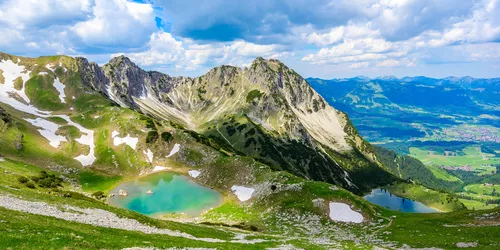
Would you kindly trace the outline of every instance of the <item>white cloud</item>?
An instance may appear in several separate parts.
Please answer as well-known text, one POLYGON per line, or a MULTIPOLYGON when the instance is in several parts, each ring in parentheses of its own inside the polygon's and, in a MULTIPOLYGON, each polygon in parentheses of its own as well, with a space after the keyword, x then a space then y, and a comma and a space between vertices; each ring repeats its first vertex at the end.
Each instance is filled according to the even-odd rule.
POLYGON ((5 47, 9 47, 25 40, 24 36, 22 35, 20 31, 3 27, 0 27, 0 34, 2 34, 0 37, 0 46, 5 47))
POLYGON ((466 54, 469 61, 472 61, 500 62, 500 43, 484 43, 482 44, 464 44, 455 48, 456 52, 459 53, 461 52, 466 54))
POLYGON ((462 21, 455 23, 450 27, 441 32, 428 32, 423 34, 424 38, 426 36, 430 38, 428 45, 436 47, 449 45, 459 43, 482 43, 496 41, 500 40, 500 14, 500 0, 484 0, 479 3, 476 6, 471 17, 462 21))
POLYGON ((390 70, 418 66, 407 71, 416 70, 422 66, 460 62, 475 63, 498 62, 500 31, 500 0, 341 0, 337 1, 325 0, 298 1, 238 2, 223 0, 208 3, 200 0, 169 1, 92 0, 0 0, 0 51, 27 56, 55 54, 83 55, 104 62, 114 53, 123 53, 145 67, 189 74, 222 64, 246 66, 257 56, 280 59, 307 70, 305 74, 334 63, 337 68, 359 72, 390 70), (165 33, 157 27, 154 18, 158 16, 171 25, 165 25, 165 33))
POLYGON ((96 0, 96 4, 93 8, 93 18, 78 23, 70 29, 75 32, 82 40, 86 45, 91 46, 103 47, 110 46, 140 46, 147 42, 148 36, 156 30, 155 15, 154 10, 151 4, 146 4, 131 2, 124 0, 96 0))
POLYGON ((10 0, 0 1, 0 50, 9 53, 24 55, 71 54, 97 53, 135 50, 144 48, 149 39, 150 35, 158 30, 155 19, 156 13, 151 3, 137 3, 129 0, 10 0))
POLYGON ((241 41, 212 43, 208 44, 199 44, 194 41, 189 39, 175 38, 169 33, 161 31, 154 34, 150 37, 149 49, 143 52, 124 54, 141 65, 148 66, 154 66, 163 65, 163 67, 189 71, 196 70, 202 67, 223 64, 228 64, 238 66, 248 66, 250 62, 258 56, 270 57, 275 58, 286 57, 295 54, 288 52, 280 52, 281 46, 277 45, 262 45, 241 41))
POLYGON ((318 46, 323 46, 333 44, 338 42, 341 41, 344 35, 344 26, 340 26, 338 27, 332 28, 329 32, 325 33, 319 34, 315 32, 306 36, 306 39, 308 43, 316 44, 318 46))
POLYGON ((405 59, 398 60, 394 59, 388 59, 380 62, 375 65, 378 67, 411 67, 415 66, 415 64, 414 60, 409 60, 405 58, 405 59))
POLYGON ((350 65, 349 64, 349 68, 354 69, 362 68, 366 68, 370 66, 370 63, 366 62, 360 62, 358 63, 354 63, 350 65))
POLYGON ((48 25, 55 23, 61 25, 75 22, 75 20, 81 20, 91 13, 92 0, 19 0, 7 0, 0 4, 0 23, 2 22, 7 24, 11 27, 19 30, 28 29, 44 28, 48 25))
MULTIPOLYGON (((476 4, 470 16, 459 19, 448 17, 448 21, 452 19, 456 21, 450 23, 441 30, 425 30, 417 35, 404 40, 396 41, 391 41, 387 39, 388 28, 383 25, 388 24, 399 26, 399 22, 403 22, 401 14, 406 12, 395 11, 413 5, 415 1, 396 1, 384 0, 373 5, 374 13, 380 13, 380 17, 366 22, 355 23, 351 22, 346 26, 321 33, 314 31, 307 34, 302 34, 302 38, 308 42, 318 45, 327 45, 336 43, 332 46, 322 48, 316 52, 307 54, 301 60, 314 64, 328 64, 351 63, 349 68, 360 68, 368 66, 359 62, 372 62, 375 67, 414 67, 418 62, 417 57, 425 57, 425 50, 432 47, 436 48, 461 44, 486 43, 500 40, 500 16, 496 13, 500 13, 500 0, 483 0, 476 4)), ((419 15, 410 15, 418 22, 419 15)), ((424 7, 421 11, 425 12, 432 11, 424 7)), ((474 58, 479 58, 477 54, 474 58)), ((461 60, 469 60, 465 58, 461 60)))
MULTIPOLYGON (((318 52, 309 54, 303 57, 301 61, 309 62, 313 64, 337 64, 342 63, 365 62, 385 60, 392 58, 398 58, 407 55, 408 51, 408 45, 403 42, 392 42, 386 41, 378 30, 370 29, 369 25, 355 25, 351 24, 344 28, 344 33, 342 37, 342 42, 328 48, 321 48, 318 52)), ((355 63, 351 64, 350 68, 357 68, 366 67, 368 64, 358 63, 360 64, 355 63)))

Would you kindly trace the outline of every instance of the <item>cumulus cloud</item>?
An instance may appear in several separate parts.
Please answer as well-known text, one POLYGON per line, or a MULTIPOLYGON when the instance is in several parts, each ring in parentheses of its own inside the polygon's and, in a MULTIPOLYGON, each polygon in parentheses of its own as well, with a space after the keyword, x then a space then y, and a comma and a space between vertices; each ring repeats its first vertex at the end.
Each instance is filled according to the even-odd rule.
POLYGON ((428 44, 431 46, 441 46, 459 43, 475 43, 500 41, 500 17, 498 13, 500 13, 500 0, 484 0, 477 4, 474 9, 472 16, 462 21, 455 23, 441 32, 436 33, 430 32, 427 34, 430 39, 428 44))
MULTIPOLYGON (((436 48, 448 46, 455 46, 464 44, 489 43, 500 40, 500 19, 496 13, 500 13, 500 0, 482 0, 471 7, 471 13, 458 20, 455 16, 441 17, 441 24, 432 26, 433 29, 426 30, 424 25, 419 27, 419 31, 408 36, 408 39, 396 40, 390 40, 394 37, 387 32, 397 30, 400 25, 406 25, 401 16, 412 16, 417 24, 422 21, 422 14, 408 15, 408 6, 413 6, 416 1, 383 1, 372 6, 381 14, 365 23, 361 22, 356 23, 352 22, 345 26, 341 26, 319 33, 315 31, 305 34, 301 34, 302 39, 317 46, 324 46, 316 52, 305 55, 301 60, 314 64, 328 64, 351 63, 350 68, 361 68, 369 65, 379 67, 414 67, 420 59, 426 60, 426 48, 436 48), (385 28, 387 23, 392 23, 393 28, 385 28), (368 64, 357 62, 370 62, 368 64), (399 9, 403 11, 394 11, 399 9)), ((432 13, 451 11, 448 7, 437 8, 440 4, 421 9, 425 12, 434 12, 432 13)), ((419 1, 419 6, 427 1, 419 1)), ((461 61, 467 61, 467 58, 462 58, 461 61)))
POLYGON ((333 44, 338 42, 341 41, 344 35, 344 26, 341 26, 333 28, 329 31, 330 32, 319 34, 315 32, 305 36, 305 40, 306 39, 308 43, 316 44, 318 46, 323 46, 333 44))
POLYGON ((7 0, 0 4, 0 22, 2 34, 0 38, 0 49, 10 53, 33 54, 55 54, 93 53, 98 52, 103 53, 121 50, 137 49, 145 46, 150 35, 158 30, 156 23, 156 13, 151 3, 139 3, 123 0, 7 0))
POLYGON ((73 0, 69 1, 65 0, 7 0, 0 4, 0 22, 11 27, 19 30, 44 28, 44 27, 55 24, 60 25, 65 25, 77 22, 79 20, 84 20, 92 11, 93 0, 73 0))
POLYGON ((500 38, 500 0, 308 0, 244 1, 218 0, 211 1, 197 0, 172 1, 162 0, 149 1, 117 0, 0 0, 0 51, 23 55, 67 54, 74 55, 84 55, 104 61, 116 54, 126 54, 142 66, 165 71, 173 70, 182 74, 197 74, 208 68, 222 64, 246 66, 257 56, 280 59, 303 68, 306 74, 311 75, 331 65, 357 75, 375 68, 379 71, 388 70, 417 69, 427 65, 441 65, 454 63, 499 64, 498 50, 500 38))
POLYGON ((193 40, 173 37, 171 33, 161 31, 151 35, 149 43, 149 49, 145 51, 136 53, 126 53, 125 55, 140 64, 146 66, 162 65, 162 68, 168 68, 178 70, 192 71, 220 64, 228 64, 236 66, 248 66, 250 62, 258 56, 273 58, 278 58, 287 57, 294 54, 289 52, 281 52, 282 46, 273 44, 269 45, 261 45, 248 42, 241 40, 230 42, 223 42, 204 44, 200 44, 193 40))
MULTIPOLYGON (((314 64, 333 64, 359 62, 366 62, 399 58, 408 54, 409 48, 408 44, 403 42, 394 42, 386 41, 382 36, 380 31, 371 29, 368 25, 361 26, 352 24, 342 28, 342 37, 337 40, 342 41, 333 46, 322 48, 318 51, 314 53, 311 53, 303 57, 302 60, 314 64)), ((352 68, 359 68, 362 66, 366 66, 366 64, 351 64, 352 68)), ((308 36, 306 41, 310 41, 309 36, 308 36)), ((326 34, 332 34, 330 32, 326 34)))
POLYGON ((148 36, 152 33, 156 31, 155 14, 152 5, 132 2, 125 0, 97 0, 93 8, 93 18, 77 23, 71 28, 83 42, 86 46, 107 47, 111 46, 120 47, 132 47, 141 46, 148 41, 148 36))

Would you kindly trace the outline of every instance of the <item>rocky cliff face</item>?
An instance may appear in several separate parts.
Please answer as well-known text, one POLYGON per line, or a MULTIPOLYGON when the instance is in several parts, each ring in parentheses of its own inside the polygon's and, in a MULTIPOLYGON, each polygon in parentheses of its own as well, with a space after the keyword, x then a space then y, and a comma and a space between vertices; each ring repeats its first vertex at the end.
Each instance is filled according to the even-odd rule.
POLYGON ((245 69, 229 66, 216 67, 204 75, 196 78, 182 77, 172 77, 164 73, 144 71, 127 58, 120 56, 113 59, 101 68, 83 59, 79 59, 82 78, 87 85, 104 94, 121 106, 134 108, 152 116, 174 122, 196 132, 210 136, 231 147, 237 153, 251 156, 279 169, 284 169, 303 177, 335 183, 354 189, 362 189, 389 177, 374 156, 371 147, 357 133, 345 114, 331 107, 302 77, 279 61, 257 58, 250 67, 245 69), (382 180, 364 180, 374 176, 382 180), (364 176, 369 172, 372 176, 364 176))

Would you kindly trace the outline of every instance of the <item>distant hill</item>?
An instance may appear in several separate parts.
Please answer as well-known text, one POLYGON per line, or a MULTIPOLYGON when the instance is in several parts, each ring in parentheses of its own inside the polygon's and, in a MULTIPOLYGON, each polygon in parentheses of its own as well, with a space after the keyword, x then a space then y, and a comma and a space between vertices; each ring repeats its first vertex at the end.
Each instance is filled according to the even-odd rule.
POLYGON ((327 80, 315 78, 307 78, 308 82, 334 107, 348 113, 362 135, 371 141, 381 142, 393 139, 407 139, 422 137, 433 130, 448 126, 462 124, 476 124, 500 127, 500 97, 500 78, 487 79, 467 77, 450 77, 438 79, 421 76, 400 78, 392 77, 385 77, 373 78, 359 77, 327 80), (423 124, 420 127, 414 124, 423 124))

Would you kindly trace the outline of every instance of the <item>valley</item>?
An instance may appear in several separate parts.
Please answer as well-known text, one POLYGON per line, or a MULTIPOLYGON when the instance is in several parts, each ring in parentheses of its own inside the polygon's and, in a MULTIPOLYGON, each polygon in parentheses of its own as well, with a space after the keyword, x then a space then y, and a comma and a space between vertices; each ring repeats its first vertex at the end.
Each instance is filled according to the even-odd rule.
POLYGON ((424 77, 406 77, 402 78, 388 77, 372 78, 356 77, 354 78, 325 80, 313 78, 308 79, 312 86, 333 106, 347 113, 362 136, 372 144, 396 151, 400 154, 413 157, 419 160, 427 170, 410 173, 403 177, 436 189, 454 193, 471 209, 485 209, 495 207, 500 201, 500 196, 484 196, 488 191, 484 188, 472 191, 465 186, 474 185, 483 187, 487 185, 500 185, 497 170, 500 166, 499 119, 498 115, 499 105, 498 100, 495 96, 500 86, 500 78, 478 79, 469 77, 436 79, 424 77), (433 177, 428 176, 431 172, 433 177))

